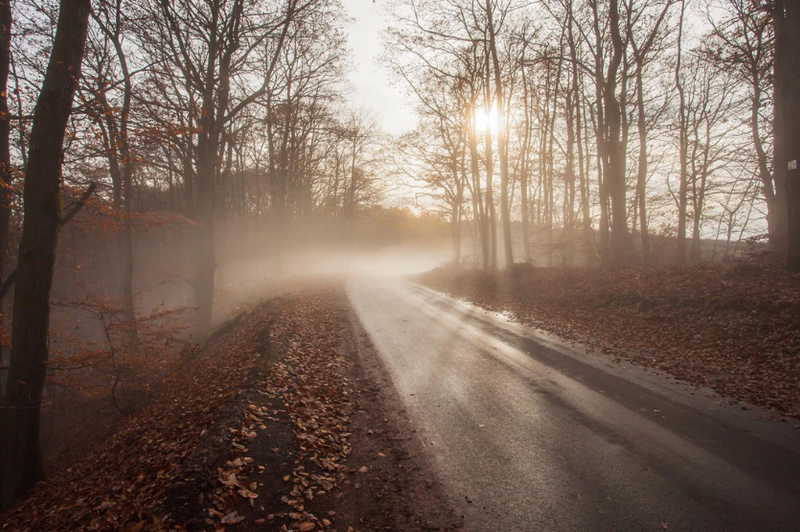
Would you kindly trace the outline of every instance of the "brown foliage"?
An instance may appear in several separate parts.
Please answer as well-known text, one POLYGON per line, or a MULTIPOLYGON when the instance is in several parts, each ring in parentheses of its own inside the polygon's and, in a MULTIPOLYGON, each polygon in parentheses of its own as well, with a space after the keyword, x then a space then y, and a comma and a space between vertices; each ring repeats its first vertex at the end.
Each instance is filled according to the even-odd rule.
POLYGON ((177 481, 182 461, 193 452, 202 433, 210 428, 218 415, 220 408, 232 400, 256 357, 256 334, 271 317, 270 308, 261 307, 245 320, 241 326, 218 339, 199 356, 165 380, 158 398, 138 415, 124 419, 113 435, 97 450, 72 468, 61 471, 35 488, 31 495, 4 516, 3 530, 35 531, 44 530, 129 530, 127 523, 147 521, 142 530, 163 530, 169 528, 160 509, 166 490, 177 481))
POLYGON ((306 284, 305 294, 281 297, 259 307, 215 336, 207 348, 168 377, 156 399, 139 414, 124 419, 111 437, 95 452, 71 468, 38 485, 30 496, 4 516, 0 530, 28 531, 51 530, 102 530, 143 531, 219 529, 253 518, 252 508, 263 505, 263 475, 272 473, 252 458, 250 447, 257 435, 268 430, 266 423, 278 422, 270 405, 275 399, 286 405, 297 446, 291 474, 279 480, 286 496, 273 502, 286 509, 255 518, 255 525, 284 522, 295 529, 308 530, 330 527, 334 516, 312 514, 316 498, 339 486, 346 471, 343 461, 350 451, 347 429, 348 384, 337 370, 343 362, 340 352, 344 319, 341 288, 306 284), (228 461, 209 448, 209 434, 225 434, 228 461), (196 503, 181 515, 174 498, 179 492, 196 503), (194 476, 198 456, 211 454, 203 466, 204 478, 194 476), (235 424, 225 414, 233 408, 237 412, 235 424), (241 400, 246 389, 253 398, 241 400), (254 384, 253 375, 261 373, 254 384))

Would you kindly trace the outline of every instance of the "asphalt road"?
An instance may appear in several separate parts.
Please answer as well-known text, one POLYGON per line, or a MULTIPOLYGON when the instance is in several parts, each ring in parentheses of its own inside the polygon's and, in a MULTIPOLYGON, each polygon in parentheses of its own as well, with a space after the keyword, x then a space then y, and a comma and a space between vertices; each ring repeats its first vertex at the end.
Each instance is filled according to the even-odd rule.
POLYGON ((794 428, 800 422, 778 423, 759 410, 746 411, 704 390, 697 390, 571 347, 500 317, 402 279, 363 276, 351 280, 347 288, 351 303, 378 352, 421 435, 444 487, 469 531, 800 531, 800 431, 794 428))

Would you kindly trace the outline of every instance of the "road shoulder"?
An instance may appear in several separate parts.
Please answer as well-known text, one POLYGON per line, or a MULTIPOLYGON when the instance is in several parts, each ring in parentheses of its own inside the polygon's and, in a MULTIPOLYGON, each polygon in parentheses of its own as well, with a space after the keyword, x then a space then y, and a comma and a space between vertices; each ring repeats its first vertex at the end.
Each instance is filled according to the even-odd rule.
POLYGON ((351 420, 351 440, 353 451, 348 461, 358 473, 344 483, 340 510, 345 514, 362 515, 361 519, 367 530, 438 531, 459 531, 461 522, 446 497, 421 440, 392 382, 389 374, 363 328, 355 311, 348 309, 350 328, 345 337, 344 350, 352 357, 346 373, 356 392, 351 420))

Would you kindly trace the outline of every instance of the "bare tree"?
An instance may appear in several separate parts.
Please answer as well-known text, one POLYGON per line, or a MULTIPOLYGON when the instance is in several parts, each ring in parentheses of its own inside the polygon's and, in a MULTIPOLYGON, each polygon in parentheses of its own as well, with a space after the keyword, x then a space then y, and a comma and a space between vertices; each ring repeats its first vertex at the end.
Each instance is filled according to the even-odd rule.
POLYGON ((87 57, 84 66, 85 73, 83 86, 88 95, 88 100, 84 106, 90 118, 99 130, 102 141, 101 155, 106 159, 112 183, 112 204, 115 209, 124 209, 124 228, 120 235, 120 249, 122 257, 122 280, 123 302, 131 328, 130 333, 135 344, 137 333, 134 300, 133 280, 134 268, 133 229, 131 220, 133 213, 132 185, 135 160, 129 136, 130 117, 133 103, 133 76, 129 64, 128 55, 123 44, 123 32, 126 26, 130 26, 122 0, 100 0, 92 11, 92 18, 97 29, 96 35, 90 35, 87 57))
POLYGON ((168 78, 159 82, 173 105, 186 113, 190 136, 184 150, 184 178, 192 194, 192 215, 197 224, 195 231, 196 270, 192 284, 198 309, 197 338, 203 339, 209 332, 214 296, 216 261, 214 241, 217 185, 224 171, 228 140, 232 138, 227 129, 235 118, 246 109, 268 94, 274 73, 292 27, 305 17, 324 7, 322 0, 291 0, 278 4, 249 3, 242 0, 205 0, 199 4, 186 0, 171 2, 164 0, 151 0, 148 9, 152 26, 144 27, 147 52, 159 60, 162 70, 155 75, 168 78))
POLYGON ((431 191, 431 197, 444 205, 451 224, 452 260, 457 267, 461 261, 461 221, 465 211, 466 193, 469 181, 466 161, 467 155, 467 131, 470 126, 467 114, 464 110, 467 106, 466 97, 462 90, 463 84, 460 79, 430 75, 424 85, 417 85, 415 92, 419 99, 419 114, 422 121, 417 129, 404 137, 404 148, 400 163, 403 170, 414 182, 422 182, 425 189, 431 191))
POLYGON ((771 108, 773 59, 774 55, 774 34, 767 2, 759 0, 726 0, 719 3, 710 3, 707 15, 713 30, 704 48, 705 52, 720 68, 732 71, 747 87, 749 103, 749 114, 742 117, 748 122, 752 140, 752 148, 755 152, 757 172, 767 206, 767 222, 771 246, 780 253, 786 252, 786 200, 784 187, 777 183, 770 154, 772 142, 772 120, 768 113, 771 108), (712 6, 723 9, 726 17, 720 19, 717 13, 711 11, 712 6))
POLYGON ((11 360, 7 386, 0 411, 0 446, 3 450, 0 460, 1 507, 5 509, 43 477, 42 460, 39 443, 39 426, 42 392, 45 380, 48 355, 49 298, 52 282, 57 237, 62 215, 59 196, 64 136, 77 86, 87 33, 90 8, 90 0, 62 0, 52 52, 35 110, 24 190, 25 206, 14 297, 11 360))

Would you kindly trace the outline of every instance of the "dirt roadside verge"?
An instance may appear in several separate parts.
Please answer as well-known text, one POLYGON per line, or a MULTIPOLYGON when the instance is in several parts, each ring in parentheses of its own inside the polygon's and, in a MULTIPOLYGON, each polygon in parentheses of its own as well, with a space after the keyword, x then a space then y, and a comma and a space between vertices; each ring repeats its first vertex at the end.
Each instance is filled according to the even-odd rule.
POLYGON ((358 518, 362 530, 386 530, 415 532, 460 530, 461 523, 447 499, 432 467, 424 447, 383 363, 362 327, 356 313, 348 307, 349 329, 344 346, 346 352, 355 355, 346 371, 357 392, 352 405, 351 425, 353 450, 349 461, 359 473, 345 484, 339 507, 343 514, 358 518))
POLYGON ((0 531, 118 530, 128 532, 155 532, 171 530, 292 531, 327 531, 352 532, 457 530, 457 522, 426 459, 421 445, 385 372, 350 309, 342 282, 314 282, 259 305, 215 337, 203 352, 165 382, 161 395, 142 412, 123 421, 113 435, 87 458, 39 485, 32 494, 0 518, 0 531))

